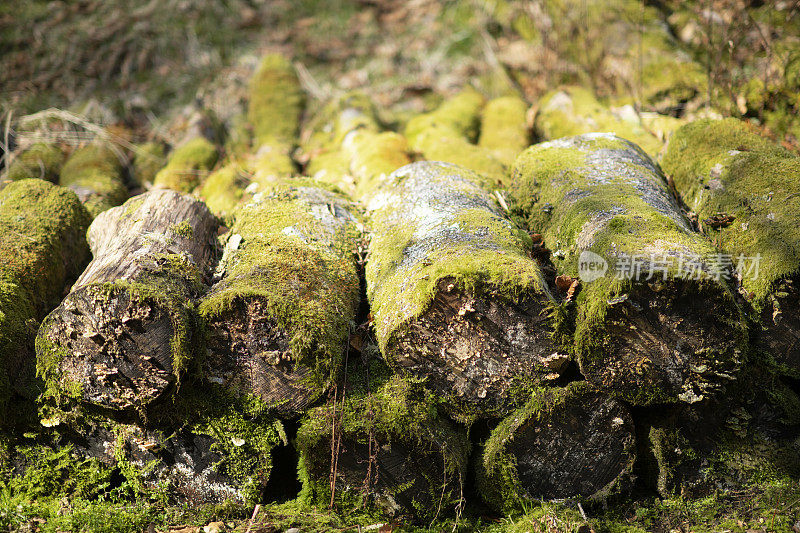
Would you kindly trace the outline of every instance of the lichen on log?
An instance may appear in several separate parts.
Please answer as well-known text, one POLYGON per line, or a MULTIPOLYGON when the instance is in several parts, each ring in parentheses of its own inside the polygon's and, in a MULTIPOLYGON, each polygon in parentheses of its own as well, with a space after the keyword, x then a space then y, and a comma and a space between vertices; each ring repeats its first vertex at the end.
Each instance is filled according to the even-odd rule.
POLYGON ((686 203, 697 215, 700 226, 721 250, 731 255, 741 292, 749 303, 752 319, 761 326, 756 330, 759 346, 769 352, 792 373, 800 375, 800 306, 796 303, 800 290, 800 196, 797 191, 800 158, 752 132, 741 122, 733 118, 719 121, 699 120, 680 128, 670 141, 662 165, 686 203))
POLYGON ((205 289, 204 283, 216 258, 216 238, 218 222, 203 203, 173 191, 152 190, 98 216, 89 228, 88 239, 94 258, 61 304, 43 322, 36 341, 37 369, 47 385, 46 396, 57 401, 76 400, 119 411, 141 410, 161 397, 196 361, 198 344, 201 340, 193 303, 205 289))
POLYGON ((102 141, 95 141, 74 151, 66 161, 60 172, 59 184, 74 190, 92 216, 96 216, 100 213, 112 207, 120 205, 128 198, 128 192, 122 172, 123 166, 120 153, 112 149, 110 145, 102 141))
POLYGON ((204 374, 210 379, 261 399, 286 417, 299 414, 321 395, 337 372, 347 343, 350 321, 354 318, 359 299, 359 280, 356 270, 355 253, 360 234, 355 205, 336 194, 314 186, 307 180, 294 178, 266 192, 256 194, 251 202, 235 211, 236 221, 228 235, 225 251, 217 272, 221 278, 201 303, 199 309, 206 322, 208 356, 204 364, 204 374))
POLYGON ((0 256, 4 259, 0 265, 0 404, 9 398, 12 388, 26 392, 28 378, 33 378, 34 356, 33 345, 36 323, 59 302, 66 283, 79 275, 89 258, 89 251, 84 235, 91 219, 89 214, 72 191, 38 179, 23 179, 12 183, 0 192, 0 256))
POLYGON ((557 376, 545 360, 555 353, 548 314, 553 300, 536 262, 530 256, 531 238, 505 216, 493 197, 480 187, 486 178, 454 165, 437 162, 417 162, 395 171, 378 189, 368 204, 372 233, 366 270, 367 292, 381 350, 389 365, 426 381, 455 417, 466 419, 506 413, 515 406, 526 389, 549 376, 557 376))
POLYGON ((637 405, 679 401, 696 402, 733 378, 743 358, 746 335, 741 311, 723 277, 728 274, 723 263, 715 262, 716 252, 691 226, 674 199, 660 170, 636 145, 609 134, 588 134, 535 145, 524 152, 515 163, 512 191, 516 202, 515 210, 527 219, 530 231, 543 234, 545 244, 552 249, 557 272, 572 279, 583 278, 584 286, 577 297, 574 339, 568 339, 586 378, 597 386, 637 405), (580 269, 590 262, 600 269, 596 272, 580 269))
POLYGON ((492 432, 483 449, 477 468, 478 489, 485 501, 498 511, 513 512, 536 501, 569 498, 578 496, 591 500, 604 500, 631 487, 636 450, 633 420, 627 408, 609 395, 596 391, 587 382, 574 382, 564 388, 538 389, 524 406, 501 422, 492 432))

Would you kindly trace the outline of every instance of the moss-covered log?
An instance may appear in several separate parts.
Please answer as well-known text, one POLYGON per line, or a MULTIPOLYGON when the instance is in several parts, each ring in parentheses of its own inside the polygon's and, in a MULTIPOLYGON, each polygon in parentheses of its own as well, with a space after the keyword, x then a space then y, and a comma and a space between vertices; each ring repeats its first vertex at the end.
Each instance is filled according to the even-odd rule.
MULTIPOLYGON (((36 178, 57 183, 59 172, 66 158, 60 146, 50 143, 39 142, 22 151, 14 156, 3 178, 3 182, 9 182, 29 178, 36 178)), ((0 183, 1 188, 4 183, 0 183)))
POLYGON ((332 499, 339 506, 361 503, 362 499, 375 504, 387 515, 404 522, 429 524, 435 518, 453 514, 454 508, 462 506, 469 444, 463 431, 436 414, 435 400, 418 382, 393 375, 385 384, 369 393, 361 383, 350 383, 344 402, 312 409, 304 419, 297 436, 297 445, 301 455, 300 477, 303 483, 303 495, 321 506, 329 505, 332 499))
POLYGON ((187 139, 170 154, 167 164, 156 174, 153 182, 155 187, 171 189, 180 192, 186 193, 190 192, 201 183, 217 161, 218 155, 216 146, 208 139, 200 136, 187 139))
POLYGON ((624 108, 631 111, 627 114, 615 113, 597 100, 589 89, 578 87, 566 87, 557 91, 552 91, 542 97, 539 103, 534 122, 535 133, 541 140, 549 140, 595 132, 609 132, 636 144, 652 157, 656 156, 663 147, 663 142, 644 127, 636 112, 628 106, 624 108))
POLYGON ((120 153, 112 149, 110 145, 102 141, 96 141, 74 151, 66 161, 60 172, 59 184, 75 191, 92 216, 96 216, 100 213, 112 207, 120 205, 128 198, 128 192, 122 172, 123 166, 120 153))
POLYGON ((373 196, 368 206, 373 227, 366 272, 367 290, 381 350, 391 366, 426 380, 429 388, 439 395, 454 415, 463 419, 506 413, 532 384, 554 374, 548 363, 555 350, 547 313, 553 301, 535 260, 530 258, 531 238, 506 217, 490 195, 478 185, 486 179, 469 170, 441 162, 417 162, 393 172, 373 196))
POLYGON ((349 194, 355 194, 356 181, 351 172, 351 164, 352 154, 343 148, 344 141, 352 133, 358 131, 362 135, 367 133, 376 134, 380 131, 375 106, 369 97, 362 93, 352 92, 331 100, 310 120, 304 129, 300 149, 302 159, 306 162, 305 173, 323 184, 334 186, 349 194))
POLYGON ((465 90, 444 103, 432 112, 412 118, 405 127, 405 134, 411 148, 428 160, 448 162, 470 169, 485 177, 488 184, 492 186, 502 185, 507 179, 507 167, 495 157, 489 148, 473 144, 477 138, 480 122, 480 114, 484 104, 484 97, 473 90, 465 90))
POLYGON ((33 342, 37 322, 60 301, 65 284, 79 275, 89 258, 89 252, 84 235, 91 218, 73 191, 36 179, 14 181, 0 192, 0 278, 0 403, 5 403, 14 387, 24 393, 28 385, 27 381, 34 376, 34 360, 33 342))
POLYGON ((530 132, 527 119, 528 104, 517 96, 505 96, 490 100, 482 110, 480 135, 478 145, 489 150, 500 161, 509 168, 517 157, 526 148, 530 145, 530 132))
POLYGON ((538 389, 524 406, 504 420, 493 431, 485 445, 477 467, 478 488, 485 501, 499 511, 511 512, 538 501, 579 496, 593 500, 603 500, 630 487, 633 480, 632 472, 636 456, 633 420, 626 407, 606 394, 598 392, 585 382, 575 382, 564 388, 538 389))
POLYGON ((165 494, 172 500, 193 506, 230 501, 238 503, 251 504, 258 502, 272 472, 271 451, 276 446, 289 444, 282 424, 274 418, 265 415, 261 406, 256 401, 244 405, 217 384, 183 384, 178 398, 171 404, 168 414, 149 419, 149 425, 131 422, 116 422, 112 418, 85 413, 81 417, 61 420, 56 416, 46 421, 64 441, 73 443, 76 453, 84 457, 97 459, 109 467, 118 469, 138 498, 154 494, 165 494))
POLYGON ((757 341, 791 372, 800 375, 800 306, 797 302, 800 295, 800 187, 797 180, 800 175, 800 158, 748 130, 744 124, 734 119, 696 121, 678 130, 670 141, 662 165, 686 203, 697 215, 700 226, 722 251, 730 254, 741 291, 750 304, 754 321, 760 324, 757 341))
POLYGON ((728 274, 723 263, 714 262, 715 250, 692 228, 668 190, 667 183, 657 166, 634 144, 609 134, 589 134, 540 144, 527 149, 516 161, 512 189, 520 212, 526 216, 530 230, 542 234, 553 255, 559 274, 582 279, 585 285, 576 299, 577 310, 573 347, 582 372, 590 382, 626 400, 639 405, 679 401, 695 402, 733 378, 741 360, 745 336, 741 312, 723 278, 728 274))
POLYGON ((221 279, 201 303, 199 309, 206 322, 208 354, 204 364, 204 375, 248 395, 255 395, 284 416, 298 415, 321 395, 338 369, 347 344, 350 321, 354 318, 359 299, 359 279, 356 271, 355 254, 360 232, 354 213, 354 205, 338 195, 296 180, 255 196, 253 202, 237 210, 218 271, 221 279))
POLYGON ((42 322, 36 342, 38 371, 46 382, 48 395, 60 399, 66 397, 117 410, 127 410, 143 408, 160 397, 195 362, 197 345, 201 342, 192 302, 204 289, 203 283, 216 257, 217 220, 202 203, 173 191, 155 190, 136 197, 96 218, 89 229, 88 238, 94 258, 61 304, 42 322))
POLYGON ((394 132, 383 132, 379 133, 366 129, 359 129, 346 137, 342 147, 350 157, 350 174, 355 182, 352 194, 355 198, 362 199, 378 188, 382 180, 394 171, 401 167, 411 163, 410 149, 406 140, 403 136, 394 132))
POLYGON ((131 180, 135 187, 140 189, 151 188, 156 175, 166 164, 166 147, 162 142, 152 141, 137 146, 134 151, 131 168, 131 180))
POLYGON ((270 182, 293 175, 296 171, 291 155, 296 143, 300 120, 305 104, 305 96, 295 71, 290 62, 279 54, 268 54, 263 59, 250 81, 247 117, 253 128, 253 143, 254 155, 248 164, 253 180, 263 186, 268 186, 270 182))
POLYGON ((232 216, 237 207, 245 196, 250 197, 246 192, 248 187, 252 182, 245 171, 239 163, 231 162, 212 172, 196 192, 214 214, 221 217, 228 218, 232 216))

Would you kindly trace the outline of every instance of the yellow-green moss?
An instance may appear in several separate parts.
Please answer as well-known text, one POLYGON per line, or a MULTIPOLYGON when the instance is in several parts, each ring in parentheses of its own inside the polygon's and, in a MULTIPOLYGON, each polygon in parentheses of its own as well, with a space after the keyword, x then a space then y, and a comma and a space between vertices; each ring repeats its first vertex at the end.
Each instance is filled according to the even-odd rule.
POLYGON ((635 120, 622 120, 596 99, 590 90, 579 87, 566 87, 557 91, 551 91, 540 100, 539 107, 536 114, 534 127, 538 137, 547 140, 593 132, 609 132, 638 144, 648 155, 655 156, 664 144, 660 140, 643 127, 637 116, 635 120))
POLYGON ((93 217, 103 211, 122 203, 127 199, 128 193, 122 174, 123 165, 118 154, 106 144, 99 142, 95 142, 75 150, 66 161, 60 172, 60 185, 71 188, 77 192, 89 212, 93 217))
POLYGON ((239 204, 250 181, 236 163, 230 163, 213 172, 203 183, 199 189, 199 195, 214 214, 221 217, 226 217, 232 214, 235 208, 239 204))
POLYGON ((305 97, 292 64, 280 54, 267 54, 263 59, 250 81, 249 92, 248 119, 252 125, 255 148, 265 144, 273 145, 277 144, 292 146, 295 142, 299 126, 299 120, 305 104, 305 97))
POLYGON ((31 146, 15 156, 8 168, 5 180, 10 181, 16 181, 27 178, 37 178, 53 182, 57 181, 59 171, 64 162, 65 156, 62 150, 57 144, 39 142, 31 146))
POLYGON ((290 147, 287 145, 271 144, 262 144, 256 153, 250 159, 247 163, 247 169, 250 173, 252 182, 257 183, 262 189, 269 188, 270 184, 285 178, 290 177, 296 173, 295 166, 290 154, 290 147))
POLYGON ((132 182, 141 187, 152 184, 158 171, 166 165, 166 150, 164 144, 160 142, 153 141, 142 144, 136 147, 132 163, 132 169, 131 176, 132 182))
POLYGON ((473 142, 477 139, 479 128, 480 112, 484 104, 484 97, 476 91, 471 89, 466 89, 455 96, 446 100, 434 111, 412 118, 406 125, 404 134, 413 149, 418 150, 418 136, 427 131, 433 129, 439 129, 441 136, 466 138, 469 142, 473 142))
POLYGON ((507 166, 511 166, 516 158, 530 143, 530 133, 527 122, 527 114, 528 106, 526 102, 517 96, 504 96, 489 101, 483 110, 481 116, 481 129, 478 145, 491 151, 497 159, 507 166))
POLYGON ((321 189, 309 187, 303 181, 276 185, 270 192, 257 195, 250 204, 240 207, 235 214, 236 221, 228 234, 242 240, 239 246, 226 252, 223 263, 226 267, 226 275, 201 302, 199 309, 202 316, 209 321, 226 313, 239 300, 252 297, 260 300, 278 328, 287 332, 293 361, 312 370, 314 382, 322 391, 339 364, 358 300, 359 283, 353 254, 360 234, 355 219, 347 210, 351 205, 339 196, 321 189))
POLYGON ((349 135, 344 144, 346 152, 350 155, 350 171, 356 181, 354 193, 357 198, 362 198, 375 188, 380 181, 397 169, 411 162, 407 140, 402 135, 392 132, 377 133, 367 130, 361 130, 349 135))
POLYGON ((203 181, 208 173, 213 167, 217 161, 218 153, 216 147, 208 139, 201 137, 195 137, 178 147, 170 156, 167 165, 158 172, 154 179, 154 186, 170 189, 186 193, 190 192, 203 181))
POLYGON ((65 281, 78 275, 89 259, 89 250, 84 236, 91 217, 72 191, 37 179, 26 179, 14 182, 0 192, 0 255, 3 259, 0 269, 0 402, 7 400, 10 365, 14 365, 13 371, 20 371, 20 365, 32 360, 34 336, 37 322, 60 300, 65 281))
POLYGON ((662 162, 663 168, 672 179, 687 205, 698 214, 698 218, 709 236, 725 251, 734 256, 752 257, 760 254, 758 274, 743 272, 742 286, 758 310, 763 306, 779 281, 800 271, 800 196, 797 192, 800 158, 748 130, 745 124, 735 119, 717 120, 700 120, 684 126, 673 135, 662 162), (713 229, 703 221, 719 213, 734 215, 735 219, 728 227, 713 229))

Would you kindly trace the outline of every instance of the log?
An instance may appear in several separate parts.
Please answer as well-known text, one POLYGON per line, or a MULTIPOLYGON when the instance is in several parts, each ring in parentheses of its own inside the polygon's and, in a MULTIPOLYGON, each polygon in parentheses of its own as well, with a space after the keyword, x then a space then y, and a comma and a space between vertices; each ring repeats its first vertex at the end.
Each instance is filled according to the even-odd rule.
POLYGON ((614 111, 601 104, 590 90, 581 87, 571 86, 555 91, 550 91, 540 99, 534 121, 534 126, 537 137, 543 140, 549 140, 595 132, 609 132, 636 144, 652 157, 656 157, 665 144, 647 129, 633 108, 627 105, 614 111))
POLYGON ((626 407, 608 395, 594 389, 585 382, 573 382, 565 388, 537 389, 527 404, 501 422, 492 432, 484 447, 477 466, 477 484, 480 494, 488 504, 498 511, 513 512, 542 500, 582 497, 591 500, 602 501, 629 488, 633 480, 632 472, 636 454, 636 449, 633 420, 626 407))
POLYGON ((88 239, 94 258, 61 304, 42 322, 37 339, 37 369, 47 385, 47 396, 57 400, 76 400, 118 411, 141 410, 164 395, 186 370, 195 365, 200 338, 193 302, 205 289, 204 283, 216 258, 217 220, 202 203, 173 191, 152 190, 98 216, 89 228, 88 239))
POLYGON ((157 173, 153 181, 154 187, 163 188, 185 193, 190 192, 201 183, 217 161, 218 155, 217 148, 209 139, 200 136, 187 138, 170 154, 166 166, 157 173))
POLYGON ((364 387, 367 380, 375 382, 377 373, 372 365, 371 378, 351 379, 347 386, 348 396, 342 405, 328 404, 310 411, 301 424, 296 441, 300 456, 300 474, 305 496, 318 506, 342 505, 357 498, 372 503, 385 515, 403 523, 428 524, 437 517, 452 515, 455 509, 462 506, 469 444, 464 431, 436 414, 433 397, 413 380, 392 376, 370 394, 364 387), (335 486, 330 482, 335 471, 335 486))
POLYGON ((269 193, 260 193, 249 203, 238 210, 217 272, 220 279, 200 304, 199 310, 206 323, 208 355, 204 363, 204 374, 210 380, 236 390, 241 394, 258 397, 281 416, 290 417, 300 414, 324 392, 339 369, 347 345, 350 322, 355 316, 359 300, 359 280, 354 255, 361 235, 354 205, 338 195, 313 186, 311 182, 294 178, 269 193))
POLYGON ((268 187, 270 182, 294 175, 296 171, 291 155, 296 145, 300 119, 305 106, 305 96, 292 64, 282 56, 277 54, 269 54, 264 57, 249 83, 249 100, 247 116, 253 128, 253 146, 255 153, 248 163, 248 168, 252 174, 253 181, 264 187, 268 187))
POLYGON ((493 155, 490 149, 472 144, 476 138, 479 125, 480 115, 485 100, 480 94, 472 90, 464 90, 432 112, 415 117, 408 122, 405 129, 405 134, 412 149, 421 154, 426 160, 448 162, 472 170, 485 177, 487 186, 494 187, 503 185, 508 176, 508 168, 493 155))
POLYGON ((424 380, 454 417, 467 421, 481 416, 501 416, 517 406, 526 388, 559 375, 549 366, 568 358, 557 357, 548 315, 553 299, 535 260, 530 258, 531 238, 505 216, 492 197, 479 186, 486 179, 473 172, 450 164, 437 162, 417 162, 395 171, 377 190, 368 204, 372 233, 366 270, 367 291, 380 348, 388 364, 398 370, 424 380))
POLYGON ((75 150, 66 161, 60 172, 59 184, 74 190, 92 216, 96 216, 100 213, 124 202, 128 197, 128 192, 122 172, 123 165, 122 156, 111 148, 107 142, 98 140, 75 150))
POLYGON ((354 181, 352 196, 358 199, 363 199, 378 188, 383 180, 390 174, 399 168, 411 163, 410 149, 406 140, 403 136, 394 132, 376 132, 364 129, 359 129, 347 136, 343 143, 343 148, 350 158, 350 172, 354 181))
POLYGON ((9 182, 30 178, 36 178, 56 183, 60 170, 65 160, 65 156, 60 146, 50 143, 38 142, 14 156, 0 184, 0 188, 9 182))
POLYGON ((282 424, 273 418, 246 409, 218 385, 196 383, 183 388, 167 414, 147 424, 131 421, 119 422, 107 417, 95 416, 70 417, 66 420, 50 419, 46 422, 61 439, 60 446, 70 442, 79 458, 95 458, 110 468, 117 468, 140 498, 148 492, 166 493, 171 500, 194 507, 212 503, 235 503, 252 505, 260 501, 272 471, 271 451, 278 445, 288 445, 282 424))
POLYGON ((150 141, 136 146, 132 162, 131 180, 135 187, 141 192, 145 189, 152 187, 156 174, 166 165, 166 148, 163 143, 155 141, 150 141))
POLYGON ((0 403, 4 409, 13 389, 26 395, 34 374, 34 355, 33 344, 36 324, 60 301, 65 284, 76 278, 90 257, 84 234, 92 218, 72 191, 37 179, 23 179, 10 184, 0 192, 0 257, 4 258, 0 266, 0 403))
POLYGON ((663 167, 688 206, 696 213, 700 227, 724 253, 730 254, 741 294, 748 300, 748 312, 757 326, 753 332, 759 348, 768 352, 792 374, 800 377, 800 307, 797 303, 800 292, 800 198, 797 177, 800 172, 800 158, 749 131, 743 123, 733 118, 719 121, 701 120, 685 126, 676 132, 669 143, 663 161, 663 167))
POLYGON ((329 101, 307 124, 301 136, 300 159, 305 162, 305 173, 324 185, 336 187, 348 194, 354 194, 356 181, 351 172, 351 164, 352 154, 343 149, 343 143, 350 134, 356 132, 371 132, 377 134, 380 130, 377 118, 377 112, 371 99, 363 93, 351 92, 329 101))
POLYGON ((478 145, 491 151, 495 158, 502 162, 507 167, 511 167, 516 157, 526 148, 530 145, 530 131, 527 121, 528 104, 518 96, 504 96, 490 100, 483 109, 481 115, 481 130, 478 145))
POLYGON ((577 296, 574 338, 571 342, 583 375, 593 384, 636 405, 699 400, 734 378, 747 340, 741 311, 723 277, 728 274, 723 264, 713 262, 716 251, 692 228, 668 190, 666 182, 658 167, 634 144, 609 134, 588 134, 535 145, 524 152, 515 163, 512 190, 517 210, 527 218, 529 230, 543 235, 545 244, 553 249, 554 264, 561 278, 585 284, 577 296))

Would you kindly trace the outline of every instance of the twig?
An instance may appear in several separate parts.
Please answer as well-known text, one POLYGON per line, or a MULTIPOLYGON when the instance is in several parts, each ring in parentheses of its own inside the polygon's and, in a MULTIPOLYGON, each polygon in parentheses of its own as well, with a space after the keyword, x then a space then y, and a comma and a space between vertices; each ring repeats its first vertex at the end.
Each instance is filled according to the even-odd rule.
POLYGON ((506 213, 509 213, 510 211, 508 206, 500 191, 495 191, 495 195, 500 205, 506 213))
POLYGON ((325 100, 330 96, 328 92, 322 89, 322 88, 303 64, 297 61, 292 64, 296 69, 299 80, 304 89, 313 96, 316 100, 325 100))
POLYGON ((249 533, 251 529, 253 522, 255 519, 257 515, 260 510, 261 505, 260 504, 256 504, 252 515, 248 524, 248 526, 245 532, 245 533, 249 533))

